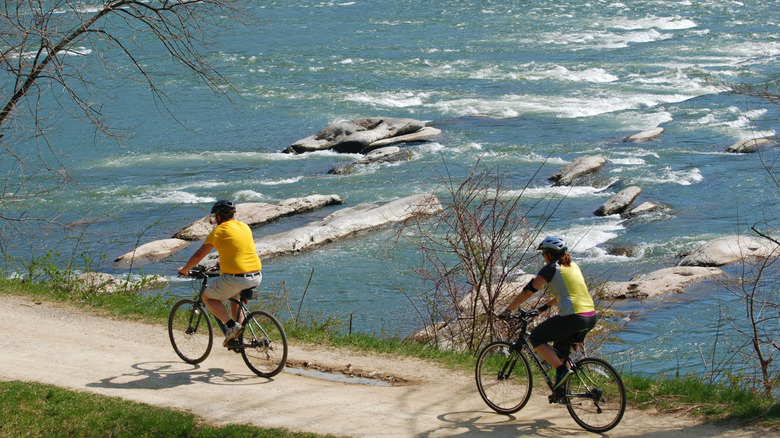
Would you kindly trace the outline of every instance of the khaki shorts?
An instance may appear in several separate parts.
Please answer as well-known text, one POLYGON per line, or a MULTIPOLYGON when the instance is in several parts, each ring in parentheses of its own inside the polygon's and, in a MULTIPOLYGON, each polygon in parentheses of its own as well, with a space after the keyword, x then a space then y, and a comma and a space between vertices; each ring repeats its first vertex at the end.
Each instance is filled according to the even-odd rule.
POLYGON ((255 276, 247 277, 236 276, 229 274, 225 274, 214 279, 208 283, 204 293, 207 297, 221 301, 225 301, 232 297, 236 297, 242 290, 259 286, 262 279, 262 273, 258 272, 255 276))

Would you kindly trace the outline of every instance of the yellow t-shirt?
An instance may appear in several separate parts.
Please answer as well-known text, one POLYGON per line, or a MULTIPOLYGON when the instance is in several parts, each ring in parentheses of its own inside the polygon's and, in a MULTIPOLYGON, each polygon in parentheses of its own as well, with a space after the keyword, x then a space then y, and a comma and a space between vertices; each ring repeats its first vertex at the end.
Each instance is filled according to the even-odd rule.
POLYGON ((262 270, 262 265, 256 250, 252 233, 248 225, 237 220, 228 220, 216 226, 206 238, 205 243, 215 246, 219 254, 220 270, 223 274, 238 274, 262 270))
POLYGON ((586 285, 584 278, 578 265, 573 262, 567 267, 559 265, 558 262, 553 262, 542 268, 539 273, 548 283, 549 290, 552 296, 556 298, 558 302, 559 315, 564 316, 578 313, 589 313, 595 311, 595 305, 586 285))

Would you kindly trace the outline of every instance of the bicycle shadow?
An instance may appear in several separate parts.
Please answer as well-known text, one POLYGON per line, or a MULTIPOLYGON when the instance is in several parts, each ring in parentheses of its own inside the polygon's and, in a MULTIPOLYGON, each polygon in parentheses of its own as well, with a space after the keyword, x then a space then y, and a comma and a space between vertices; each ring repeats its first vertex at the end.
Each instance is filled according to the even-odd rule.
POLYGON ((473 436, 487 434, 494 438, 526 436, 551 437, 570 436, 630 437, 653 438, 686 437, 715 437, 722 436, 723 430, 715 426, 711 427, 707 424, 697 424, 662 427, 650 427, 633 424, 619 425, 614 429, 603 433, 591 433, 579 428, 574 422, 568 423, 543 419, 533 419, 517 415, 498 415, 491 411, 471 410, 444 413, 436 417, 445 425, 435 429, 417 434, 417 438, 473 436))
POLYGON ((260 378, 253 374, 242 375, 228 372, 221 368, 203 368, 199 365, 193 365, 180 362, 142 362, 131 365, 137 372, 121 374, 117 376, 107 377, 86 385, 90 387, 128 389, 164 389, 200 383, 215 385, 253 385, 269 383, 274 379, 260 378))
POLYGON ((562 436, 566 435, 566 431, 559 428, 549 420, 520 418, 513 415, 497 415, 487 411, 474 411, 449 412, 436 417, 447 425, 416 436, 420 438, 426 438, 434 436, 443 436, 442 433, 447 436, 470 436, 489 433, 494 437, 540 436, 553 435, 562 436))

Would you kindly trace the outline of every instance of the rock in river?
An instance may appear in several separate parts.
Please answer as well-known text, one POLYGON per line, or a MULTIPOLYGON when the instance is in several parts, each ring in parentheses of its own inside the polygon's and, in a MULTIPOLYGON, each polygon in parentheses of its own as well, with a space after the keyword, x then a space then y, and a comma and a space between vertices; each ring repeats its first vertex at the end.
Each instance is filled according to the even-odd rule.
POLYGON ((776 257, 780 256, 780 252, 777 245, 766 239, 750 236, 740 236, 736 235, 719 238, 705 243, 683 258, 678 264, 680 266, 720 266, 744 259, 758 257, 776 257))
POLYGON ((641 189, 637 186, 630 186, 609 199, 609 200, 600 206, 594 213, 597 216, 606 216, 614 214, 621 214, 628 210, 628 209, 636 198, 641 194, 641 189))
MULTIPOLYGON (((272 235, 265 236, 255 240, 255 246, 261 259, 299 252, 344 239, 355 234, 376 229, 393 222, 402 222, 417 216, 428 216, 437 214, 442 211, 442 206, 436 196, 428 194, 420 194, 397 199, 384 204, 362 204, 352 207, 343 208, 331 214, 320 221, 313 222, 301 227, 272 235)), ((212 252, 202 263, 206 266, 213 266, 218 261, 218 255, 212 252)))
POLYGON ((404 118, 394 118, 368 117, 331 125, 308 137, 300 140, 288 147, 282 152, 297 154, 321 150, 332 150, 345 153, 360 153, 365 154, 376 148, 397 142, 407 142, 424 140, 441 133, 438 129, 426 126, 425 122, 404 118))
POLYGON ((577 158, 551 177, 549 179, 559 186, 566 186, 570 185, 576 180, 588 174, 596 172, 606 164, 606 160, 600 156, 587 156, 577 158))

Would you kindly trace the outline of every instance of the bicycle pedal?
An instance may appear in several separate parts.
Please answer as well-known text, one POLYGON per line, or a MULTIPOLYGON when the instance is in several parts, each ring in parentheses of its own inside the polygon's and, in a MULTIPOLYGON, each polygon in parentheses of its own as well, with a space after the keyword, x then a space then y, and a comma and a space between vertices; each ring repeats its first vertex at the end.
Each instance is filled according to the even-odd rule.
POLYGON ((232 340, 227 343, 226 347, 227 349, 236 353, 240 353, 241 351, 241 345, 239 341, 237 340, 232 340))
POLYGON ((549 405, 550 404, 565 404, 568 402, 566 396, 567 395, 563 392, 557 392, 557 391, 552 394, 548 396, 549 405))

